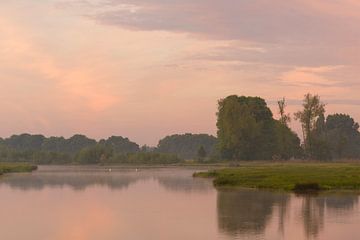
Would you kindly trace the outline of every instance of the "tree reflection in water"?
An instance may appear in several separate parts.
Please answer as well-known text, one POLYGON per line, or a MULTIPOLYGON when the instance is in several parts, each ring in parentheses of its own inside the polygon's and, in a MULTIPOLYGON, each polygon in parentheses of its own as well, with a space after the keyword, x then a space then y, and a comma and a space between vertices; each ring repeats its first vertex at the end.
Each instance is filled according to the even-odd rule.
POLYGON ((286 239, 285 233, 286 227, 292 225, 289 221, 292 217, 300 218, 307 239, 314 238, 316 239, 323 229, 326 217, 332 216, 345 218, 354 212, 353 209, 358 203, 358 196, 353 194, 343 195, 326 194, 316 195, 298 195, 265 191, 247 190, 244 189, 240 190, 219 190, 217 196, 217 208, 218 226, 220 230, 230 236, 243 237, 252 237, 251 239, 265 235, 265 230, 269 225, 277 227, 278 235, 286 239))
POLYGON ((259 235, 264 233, 266 227, 272 216, 275 206, 278 206, 280 218, 279 226, 283 229, 284 222, 283 218, 285 217, 290 196, 291 195, 278 193, 272 193, 264 191, 247 190, 233 191, 229 190, 223 191, 224 190, 218 192, 217 203, 218 223, 220 230, 234 236, 241 235, 259 235))
POLYGON ((353 208, 358 205, 358 196, 354 194, 344 194, 338 195, 330 194, 308 195, 297 195, 285 193, 251 190, 222 190, 216 191, 208 179, 192 179, 192 173, 196 170, 178 168, 156 169, 141 169, 137 171, 133 169, 112 169, 111 172, 104 168, 87 169, 79 168, 73 169, 50 167, 32 173, 18 174, 11 174, 3 176, 0 182, 0 186, 4 186, 25 191, 32 190, 40 191, 45 188, 69 188, 75 191, 84 191, 90 187, 106 187, 112 190, 124 190, 144 181, 151 181, 155 191, 159 187, 167 193, 172 192, 183 194, 200 194, 209 197, 201 199, 217 205, 208 205, 216 207, 217 213, 214 218, 218 225, 218 231, 232 239, 236 237, 254 239, 258 238, 275 239, 291 239, 291 234, 303 234, 306 239, 318 238, 331 218, 337 221, 346 221, 350 215, 356 213, 353 208), (278 235, 269 238, 269 233, 278 235))
POLYGON ((102 186, 107 187, 113 190, 118 190, 125 189, 141 180, 153 180, 158 182, 161 186, 170 191, 194 192, 206 192, 214 190, 211 182, 206 179, 193 179, 191 176, 194 171, 190 169, 178 169, 174 168, 158 169, 140 169, 136 172, 135 168, 119 169, 109 172, 108 168, 100 168, 94 167, 90 169, 74 168, 76 169, 62 167, 57 172, 55 167, 46 167, 45 169, 31 173, 9 175, 5 177, 0 181, 0 185, 6 185, 12 188, 24 190, 41 190, 46 187, 55 188, 62 188, 67 187, 77 191, 82 191, 89 187, 96 186, 102 186))
POLYGON ((305 233, 308 238, 316 238, 324 227, 324 220, 326 216, 332 215, 337 216, 341 215, 345 217, 349 215, 353 212, 354 207, 358 204, 358 196, 353 194, 323 194, 318 196, 314 195, 305 195, 299 196, 302 200, 302 213, 301 215, 303 222, 305 233))
POLYGON ((302 196, 302 216, 305 233, 308 238, 311 236, 316 237, 323 228, 324 223, 325 203, 320 199, 316 197, 309 195, 305 195, 307 196, 302 196))

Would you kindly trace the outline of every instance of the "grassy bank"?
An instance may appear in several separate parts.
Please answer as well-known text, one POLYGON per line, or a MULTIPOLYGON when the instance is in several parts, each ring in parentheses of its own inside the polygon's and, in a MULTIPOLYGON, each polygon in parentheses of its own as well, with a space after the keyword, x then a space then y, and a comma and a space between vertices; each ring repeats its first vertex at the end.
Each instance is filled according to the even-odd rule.
POLYGON ((5 173, 25 172, 29 172, 33 171, 37 169, 37 166, 29 164, 23 163, 0 163, 0 175, 1 175, 5 173))
POLYGON ((194 177, 207 177, 214 178, 214 185, 220 187, 244 187, 249 188, 272 189, 291 191, 316 190, 360 190, 360 164, 348 163, 295 163, 277 164, 247 164, 239 167, 216 170, 205 172, 195 173, 194 177))

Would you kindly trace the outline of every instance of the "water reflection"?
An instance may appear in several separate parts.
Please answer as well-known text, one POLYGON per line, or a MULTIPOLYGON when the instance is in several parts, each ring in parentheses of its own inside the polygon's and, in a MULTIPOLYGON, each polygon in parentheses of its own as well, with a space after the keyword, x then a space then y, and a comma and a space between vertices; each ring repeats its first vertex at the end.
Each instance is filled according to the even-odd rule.
POLYGON ((338 219, 347 219, 354 211, 355 206, 358 206, 358 196, 353 194, 337 195, 332 194, 310 195, 296 195, 285 193, 281 193, 251 190, 243 190, 219 190, 217 196, 217 208, 218 226, 220 230, 230 236, 242 238, 246 237, 252 239, 262 238, 267 235, 266 230, 270 228, 276 229, 276 237, 267 239, 287 239, 289 232, 287 228, 291 229, 292 234, 301 234, 298 227, 294 228, 292 218, 298 219, 303 227, 303 234, 305 239, 317 239, 325 227, 325 221, 332 217, 338 219))
POLYGON ((61 167, 58 169, 55 167, 44 167, 38 171, 31 173, 12 174, 1 178, 0 185, 4 185, 9 186, 14 189, 27 190, 41 190, 46 187, 55 188, 61 188, 68 187, 76 191, 82 191, 89 187, 96 186, 109 188, 113 190, 120 190, 128 188, 131 185, 140 181, 153 180, 157 182, 163 187, 170 191, 197 192, 204 192, 213 190, 213 186, 208 180, 198 178, 194 180, 191 176, 195 170, 187 169, 147 169, 123 168, 113 169, 110 173, 109 168, 82 168, 82 169, 70 167, 61 167))
POLYGON ((208 179, 192 178, 192 173, 200 169, 174 168, 152 169, 118 168, 110 172, 108 168, 60 167, 43 167, 38 171, 28 174, 8 174, 0 178, 0 212, 5 216, 11 216, 10 219, 2 218, 0 224, 1 239, 13 240, 22 239, 38 240, 57 239, 63 240, 94 239, 139 239, 160 240, 171 239, 175 240, 190 239, 224 240, 243 239, 265 239, 269 240, 288 239, 301 239, 332 240, 342 238, 351 239, 358 238, 358 223, 360 225, 359 200, 356 194, 339 194, 299 195, 267 191, 247 190, 216 190, 208 179), (20 234, 17 230, 18 226, 26 226, 20 234), (78 231, 87 237, 78 238, 78 231))
POLYGON ((285 194, 276 194, 263 191, 246 190, 236 191, 227 190, 229 191, 219 191, 217 197, 218 224, 220 229, 228 234, 236 236, 241 235, 247 235, 252 234, 256 235, 263 234, 267 225, 272 217, 273 211, 275 206, 279 206, 279 211, 281 216, 281 220, 279 224, 282 230, 284 223, 283 219, 285 216, 289 199, 289 195, 285 194))
POLYGON ((111 189, 118 189, 127 188, 131 184, 139 181, 141 177, 126 175, 118 175, 102 173, 57 173, 42 173, 38 174, 18 174, 3 178, 0 184, 3 185, 7 185, 14 189, 27 190, 41 190, 46 187, 57 188, 69 187, 76 191, 80 191, 84 190, 88 187, 95 186, 105 186, 111 189))
POLYGON ((358 202, 358 196, 351 194, 323 194, 318 196, 311 195, 307 195, 299 196, 302 200, 302 217, 305 233, 308 238, 316 238, 323 229, 324 227, 325 215, 325 211, 328 217, 332 216, 337 217, 341 216, 346 218, 348 216, 352 214, 354 208, 358 202))
POLYGON ((1 239, 12 240, 24 239, 35 240, 86 240, 104 239, 111 240, 132 240, 136 239, 163 240, 201 239, 214 240, 222 239, 216 226, 216 216, 214 211, 216 202, 216 191, 212 186, 212 182, 205 179, 193 179, 192 174, 200 169, 173 168, 159 169, 111 169, 97 168, 92 170, 79 168, 67 169, 60 168, 42 169, 30 174, 8 174, 0 179, 0 213, 8 218, 0 218, 0 225, 1 239), (21 226, 21 231, 16 230, 21 226))
POLYGON ((185 192, 207 192, 211 190, 213 190, 213 185, 209 183, 210 182, 206 179, 196 178, 195 179, 188 177, 187 178, 176 176, 158 176, 154 178, 160 183, 161 187, 162 186, 168 190, 170 191, 185 192))
POLYGON ((316 237, 323 228, 324 222, 325 207, 325 203, 323 200, 313 196, 307 195, 308 196, 303 196, 302 207, 302 216, 305 233, 308 237, 316 237))

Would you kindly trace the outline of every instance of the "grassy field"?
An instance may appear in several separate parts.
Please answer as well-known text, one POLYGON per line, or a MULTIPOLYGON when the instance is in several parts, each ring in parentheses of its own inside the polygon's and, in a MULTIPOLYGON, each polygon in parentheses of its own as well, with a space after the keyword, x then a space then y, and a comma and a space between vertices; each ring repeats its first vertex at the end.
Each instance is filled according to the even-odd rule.
POLYGON ((219 187, 223 186, 228 187, 240 187, 266 189, 273 189, 290 191, 313 190, 360 190, 360 164, 350 163, 285 163, 283 164, 277 163, 271 164, 244 164, 239 167, 215 170, 204 172, 195 173, 193 177, 207 177, 214 178, 214 185, 219 187))
POLYGON ((30 172, 37 169, 37 166, 29 164, 23 163, 0 163, 0 175, 2 175, 4 173, 24 172, 30 172))

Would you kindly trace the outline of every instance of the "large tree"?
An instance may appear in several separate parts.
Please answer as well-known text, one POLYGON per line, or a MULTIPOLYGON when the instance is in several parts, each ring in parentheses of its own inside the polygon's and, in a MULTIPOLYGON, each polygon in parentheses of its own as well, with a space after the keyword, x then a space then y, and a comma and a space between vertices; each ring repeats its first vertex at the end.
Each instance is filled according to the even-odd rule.
POLYGON ((275 126, 272 113, 264 100, 258 97, 249 97, 233 95, 219 101, 217 117, 218 117, 217 123, 218 131, 219 149, 222 157, 229 159, 246 160, 271 159, 276 152, 276 145, 275 126))

